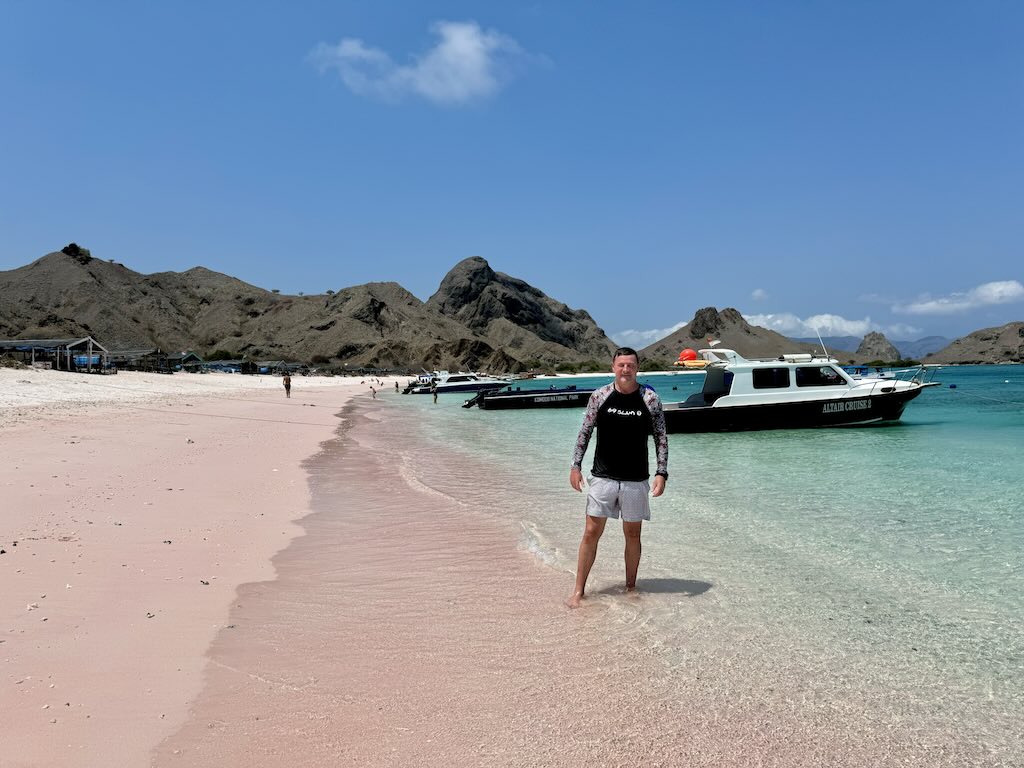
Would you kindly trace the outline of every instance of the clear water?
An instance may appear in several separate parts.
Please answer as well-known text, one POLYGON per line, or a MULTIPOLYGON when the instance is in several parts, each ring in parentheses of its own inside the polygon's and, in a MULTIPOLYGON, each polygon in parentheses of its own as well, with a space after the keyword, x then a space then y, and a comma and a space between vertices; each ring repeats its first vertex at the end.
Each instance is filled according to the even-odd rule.
MULTIPOLYGON (((599 610, 608 627, 608 641, 627 651, 656 655, 668 676, 715 679, 716 694, 736 696, 752 709, 795 707, 867 734, 899 727, 938 742, 963 758, 934 764, 1024 765, 1024 428, 1024 366, 945 367, 934 379, 942 383, 910 402, 899 425, 880 427, 670 436, 670 479, 665 496, 652 502, 654 519, 645 529, 639 601, 622 595, 621 535, 609 525, 589 587, 591 611, 599 610)), ((566 573, 566 592, 570 591, 583 518, 583 499, 568 486, 568 464, 583 410, 486 411, 460 408, 467 396, 390 396, 381 405, 380 437, 396 448, 397 467, 408 482, 445 496, 474 513, 515 519, 521 527, 520 545, 546 565, 566 573)), ((700 375, 642 377, 667 400, 681 400, 700 387, 700 375)), ((580 387, 608 383, 608 376, 572 380, 580 387)))

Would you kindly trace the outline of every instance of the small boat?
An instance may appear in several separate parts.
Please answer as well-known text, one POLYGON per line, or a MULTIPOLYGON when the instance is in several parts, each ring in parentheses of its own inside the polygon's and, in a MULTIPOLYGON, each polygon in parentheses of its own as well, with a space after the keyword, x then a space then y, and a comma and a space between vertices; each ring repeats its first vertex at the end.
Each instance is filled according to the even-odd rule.
POLYGON ((402 394, 407 394, 414 393, 418 394, 430 392, 430 388, 436 379, 440 374, 436 371, 432 373, 425 372, 417 376, 416 379, 409 381, 402 391, 402 394))
POLYGON ((842 367, 853 379, 876 378, 880 378, 895 379, 896 375, 893 370, 863 365, 848 365, 842 367))
POLYGON ((579 389, 574 385, 563 387, 551 387, 547 389, 531 388, 523 389, 519 387, 511 386, 498 390, 483 391, 463 404, 464 408, 478 407, 485 410, 586 407, 594 388, 579 389))
POLYGON ((475 392, 498 389, 507 386, 510 382, 510 378, 492 377, 481 374, 460 372, 452 373, 441 371, 436 375, 431 383, 422 383, 408 387, 404 390, 404 394, 430 394, 435 391, 439 394, 458 392, 475 392))
POLYGON ((939 382, 926 381, 927 372, 936 366, 920 366, 893 373, 891 377, 863 376, 856 378, 842 369, 834 358, 803 354, 789 354, 769 359, 746 359, 731 349, 715 348, 700 350, 701 359, 707 361, 703 390, 680 402, 663 405, 667 431, 671 433, 781 429, 891 423, 899 420, 907 404, 928 387, 937 386, 939 382))

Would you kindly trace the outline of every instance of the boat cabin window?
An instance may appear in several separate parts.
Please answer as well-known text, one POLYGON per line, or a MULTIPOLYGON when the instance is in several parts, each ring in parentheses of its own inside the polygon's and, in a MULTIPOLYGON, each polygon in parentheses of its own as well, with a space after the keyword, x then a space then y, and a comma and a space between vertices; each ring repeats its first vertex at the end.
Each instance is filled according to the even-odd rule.
POLYGON ((476 378, 471 376, 465 375, 452 375, 446 380, 450 383, 462 382, 467 381, 471 381, 476 378))
POLYGON ((839 373, 836 369, 829 365, 823 365, 821 366, 801 366, 796 369, 796 382, 798 387, 839 385, 845 385, 846 381, 839 373))
POLYGON ((790 380, 789 369, 784 367, 779 367, 775 368, 757 368, 753 369, 752 374, 753 387, 756 389, 763 389, 786 388, 790 387, 790 380))

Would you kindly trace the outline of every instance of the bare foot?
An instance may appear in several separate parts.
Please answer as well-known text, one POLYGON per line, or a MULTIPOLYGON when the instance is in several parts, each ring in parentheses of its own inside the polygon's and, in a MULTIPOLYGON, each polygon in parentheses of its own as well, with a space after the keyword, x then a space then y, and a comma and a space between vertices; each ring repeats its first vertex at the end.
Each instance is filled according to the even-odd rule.
POLYGON ((566 606, 571 609, 575 609, 579 607, 583 598, 583 593, 575 593, 564 602, 566 606))

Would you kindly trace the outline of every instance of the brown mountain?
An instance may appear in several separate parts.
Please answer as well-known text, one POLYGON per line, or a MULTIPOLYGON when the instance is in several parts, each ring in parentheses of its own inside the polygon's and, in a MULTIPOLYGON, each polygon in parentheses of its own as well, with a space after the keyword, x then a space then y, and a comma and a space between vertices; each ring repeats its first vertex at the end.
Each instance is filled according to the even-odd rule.
POLYGON ((954 341, 947 347, 925 357, 924 362, 939 364, 986 364, 995 363, 1024 362, 1024 322, 1017 321, 998 327, 979 330, 954 341))
POLYGON ((452 269, 429 304, 421 301, 396 283, 370 283, 319 296, 284 296, 198 266, 183 273, 168 272, 144 275, 119 264, 94 258, 87 250, 73 244, 26 266, 0 274, 0 338, 45 338, 92 335, 110 349, 157 347, 170 351, 193 350, 205 356, 217 350, 252 359, 328 360, 335 365, 425 368, 519 370, 535 359, 545 364, 605 357, 612 344, 585 312, 573 311, 519 280, 492 271, 484 259, 468 259, 452 269))
POLYGON ((493 271, 482 257, 470 257, 457 264, 443 279, 438 290, 427 302, 427 306, 467 327, 474 332, 496 342, 506 353, 521 359, 551 359, 572 360, 589 358, 600 361, 608 359, 616 347, 585 311, 571 309, 521 280, 493 271))
POLYGON ((858 360, 891 362, 900 360, 901 356, 897 348, 880 332, 870 332, 865 335, 857 349, 856 356, 858 360))
MULTIPOLYGON (((697 311, 693 319, 684 326, 663 339, 641 350, 641 357, 645 359, 659 359, 669 363, 678 359, 679 354, 684 348, 698 349, 707 347, 710 339, 719 339, 722 347, 734 350, 744 357, 775 357, 782 354, 804 352, 821 352, 821 345, 795 341, 774 331, 749 324, 735 308, 726 308, 719 312, 715 307, 707 307, 697 311)), ((844 362, 854 357, 850 352, 828 349, 829 354, 844 362)))

